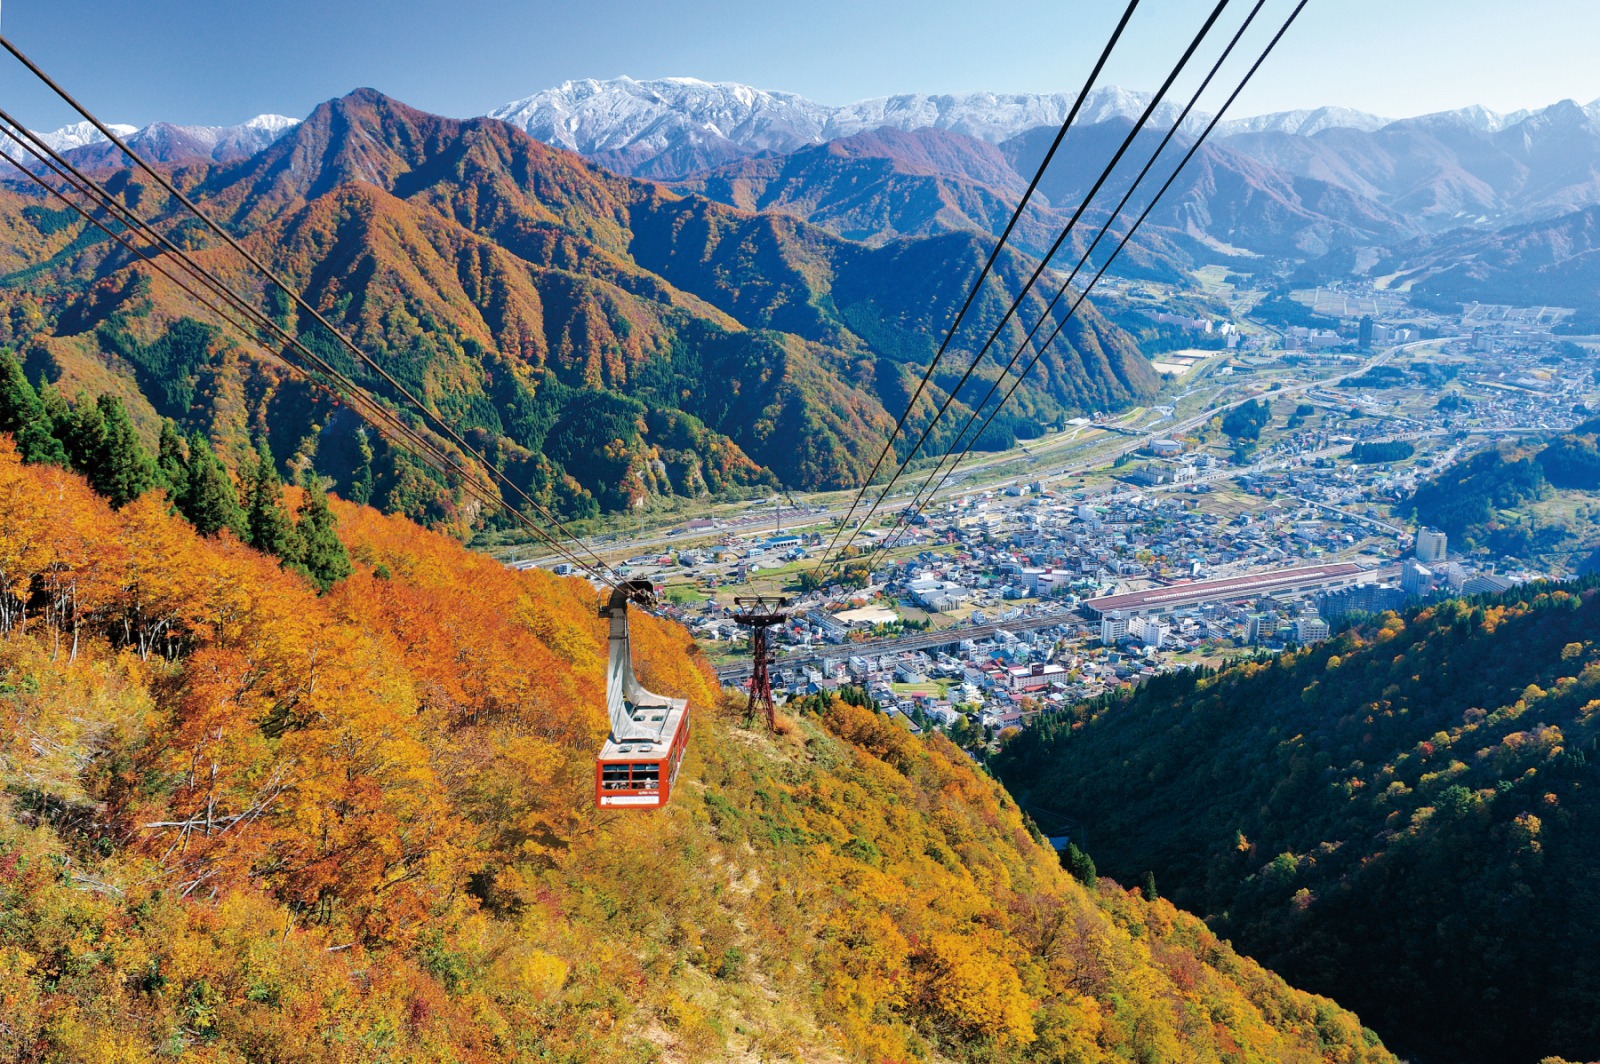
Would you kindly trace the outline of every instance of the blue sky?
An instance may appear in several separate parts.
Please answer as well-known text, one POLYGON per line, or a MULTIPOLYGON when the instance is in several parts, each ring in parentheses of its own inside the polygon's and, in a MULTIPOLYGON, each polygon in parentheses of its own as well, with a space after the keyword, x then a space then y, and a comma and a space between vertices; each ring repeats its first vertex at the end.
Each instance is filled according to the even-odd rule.
MULTIPOLYGON (((301 117, 322 100, 367 84, 429 111, 459 116, 473 115, 570 78, 685 75, 794 91, 829 104, 908 91, 1062 91, 1076 88, 1124 0, 790 0, 782 5, 729 0, 448 0, 8 0, 0 11, 0 30, 107 119, 139 125, 156 119, 223 125, 268 111, 301 117)), ((1479 102, 1502 111, 1600 95, 1600 3, 1580 0, 1314 0, 1233 115, 1335 103, 1397 117, 1479 102)), ((1210 5, 1209 0, 1145 0, 1105 81, 1133 88, 1154 88, 1210 5)), ((52 128, 69 120, 7 57, 0 66, 0 95, 19 118, 35 128, 52 128)), ((1291 0, 1270 0, 1264 19, 1288 12, 1291 0)), ((1248 0, 1234 0, 1241 18, 1248 0)))

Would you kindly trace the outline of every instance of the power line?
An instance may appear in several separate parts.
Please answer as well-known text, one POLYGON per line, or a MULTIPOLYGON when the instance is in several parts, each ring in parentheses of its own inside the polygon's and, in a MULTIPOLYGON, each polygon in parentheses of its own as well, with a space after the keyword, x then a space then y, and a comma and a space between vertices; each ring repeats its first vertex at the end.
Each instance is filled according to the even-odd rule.
POLYGON ((524 491, 466 441, 447 420, 433 411, 339 330, 256 256, 206 214, 168 179, 129 147, 119 136, 46 73, 4 35, 0 35, 0 44, 59 97, 92 124, 96 129, 246 261, 283 292, 303 311, 326 329, 362 363, 377 374, 420 413, 425 423, 430 420, 464 452, 480 463, 485 471, 525 501, 567 538, 577 542, 602 570, 610 567, 567 529, 546 507, 524 491))
POLYGON ((1098 58, 1033 177, 973 284, 956 316, 907 403, 906 408, 863 481, 845 516, 819 561, 818 570, 822 567, 853 515, 909 418, 995 263, 1083 105, 1141 0, 1131 0, 1098 58))
MULTIPOLYGON (((927 497, 931 501, 1004 405, 1071 318, 1200 148, 1286 33, 1310 0, 1300 0, 1296 6, 1231 94, 1188 150, 1175 169, 1122 238, 1088 284, 1076 298, 1066 316, 1059 322, 1021 373, 1017 375, 1011 386, 962 453, 943 475, 927 497)), ((904 528, 901 524, 884 542, 879 550, 888 549, 904 528)))
MULTIPOLYGON (((907 507, 908 512, 915 512, 922 493, 941 471, 945 460, 962 444, 968 430, 1027 350, 1042 327, 1051 320, 1055 308, 1111 229, 1200 100, 1268 0, 1258 0, 1164 136, 1089 245, 1084 251, 1043 312, 1019 344, 1008 362, 992 383, 987 393, 971 410, 945 454, 929 473, 907 507)), ((957 463, 969 453, 999 408, 968 443, 957 463)))
MULTIPOLYGON (((79 194, 153 246, 165 247, 184 271, 266 332, 274 333, 287 345, 296 349, 325 376, 340 383, 353 408, 364 407, 363 417, 381 431, 383 424, 398 432, 424 461, 446 475, 458 475, 465 491, 481 503, 505 510, 548 543, 560 555, 592 575, 590 568, 542 529, 509 506, 497 494, 481 491, 474 476, 435 444, 400 420, 398 416, 289 334, 237 293, 197 265, 190 257, 135 212, 119 203, 105 188, 1 109, 0 118, 23 136, 8 131, 5 135, 79 194)), ((179 287, 198 302, 253 341, 260 342, 245 325, 178 277, 157 257, 110 228, 78 203, 17 160, 7 157, 23 174, 179 287)), ((293 371, 303 373, 278 352, 273 352, 293 371)))

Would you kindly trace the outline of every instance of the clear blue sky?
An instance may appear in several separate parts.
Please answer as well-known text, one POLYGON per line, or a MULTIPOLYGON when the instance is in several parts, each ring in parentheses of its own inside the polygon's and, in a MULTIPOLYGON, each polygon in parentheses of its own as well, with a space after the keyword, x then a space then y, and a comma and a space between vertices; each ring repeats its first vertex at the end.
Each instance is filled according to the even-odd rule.
MULTIPOLYGON (((106 119, 138 124, 156 120, 224 125, 267 111, 303 117, 318 101, 369 85, 424 109, 455 116, 473 115, 571 78, 686 75, 794 91, 829 104, 909 91, 1061 91, 1075 88, 1122 6, 1122 0, 790 0, 780 5, 727 0, 36 0, 4 0, 0 29, 106 119)), ((1600 95, 1600 3, 1586 0, 1312 0, 1306 12, 1233 115, 1336 103, 1397 117, 1479 102, 1502 111, 1600 95)), ((1131 88, 1153 88, 1211 4, 1206 0, 1145 0, 1107 80, 1131 88)), ((0 67, 0 98, 31 127, 52 128, 69 120, 6 57, 0 67)), ((1291 0, 1270 0, 1265 17, 1288 12, 1291 0)))

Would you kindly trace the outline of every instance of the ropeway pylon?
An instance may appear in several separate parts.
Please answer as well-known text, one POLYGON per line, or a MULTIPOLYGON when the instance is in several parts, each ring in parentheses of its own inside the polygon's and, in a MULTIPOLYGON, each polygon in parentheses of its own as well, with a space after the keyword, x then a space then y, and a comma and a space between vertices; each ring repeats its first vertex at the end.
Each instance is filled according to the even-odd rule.
POLYGON ((753 664, 746 714, 746 721, 752 719, 758 704, 764 706, 769 729, 776 730, 776 709, 771 687, 769 665, 775 660, 770 652, 767 635, 768 630, 787 621, 788 615, 783 609, 788 603, 788 599, 783 597, 771 598, 759 596, 735 597, 734 605, 745 608, 732 616, 736 623, 749 629, 753 664))

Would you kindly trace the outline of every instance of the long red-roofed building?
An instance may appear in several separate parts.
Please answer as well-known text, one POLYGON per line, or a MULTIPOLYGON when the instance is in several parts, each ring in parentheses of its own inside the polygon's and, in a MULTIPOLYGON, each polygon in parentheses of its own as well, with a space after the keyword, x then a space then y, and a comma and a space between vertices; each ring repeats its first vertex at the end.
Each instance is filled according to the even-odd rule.
POLYGON ((1086 600, 1082 605, 1096 618, 1112 613, 1128 616, 1160 613, 1209 602, 1226 601, 1269 594, 1302 592, 1346 586, 1377 576, 1377 571, 1352 562, 1338 562, 1321 565, 1296 567, 1210 580, 1186 582, 1086 600))

